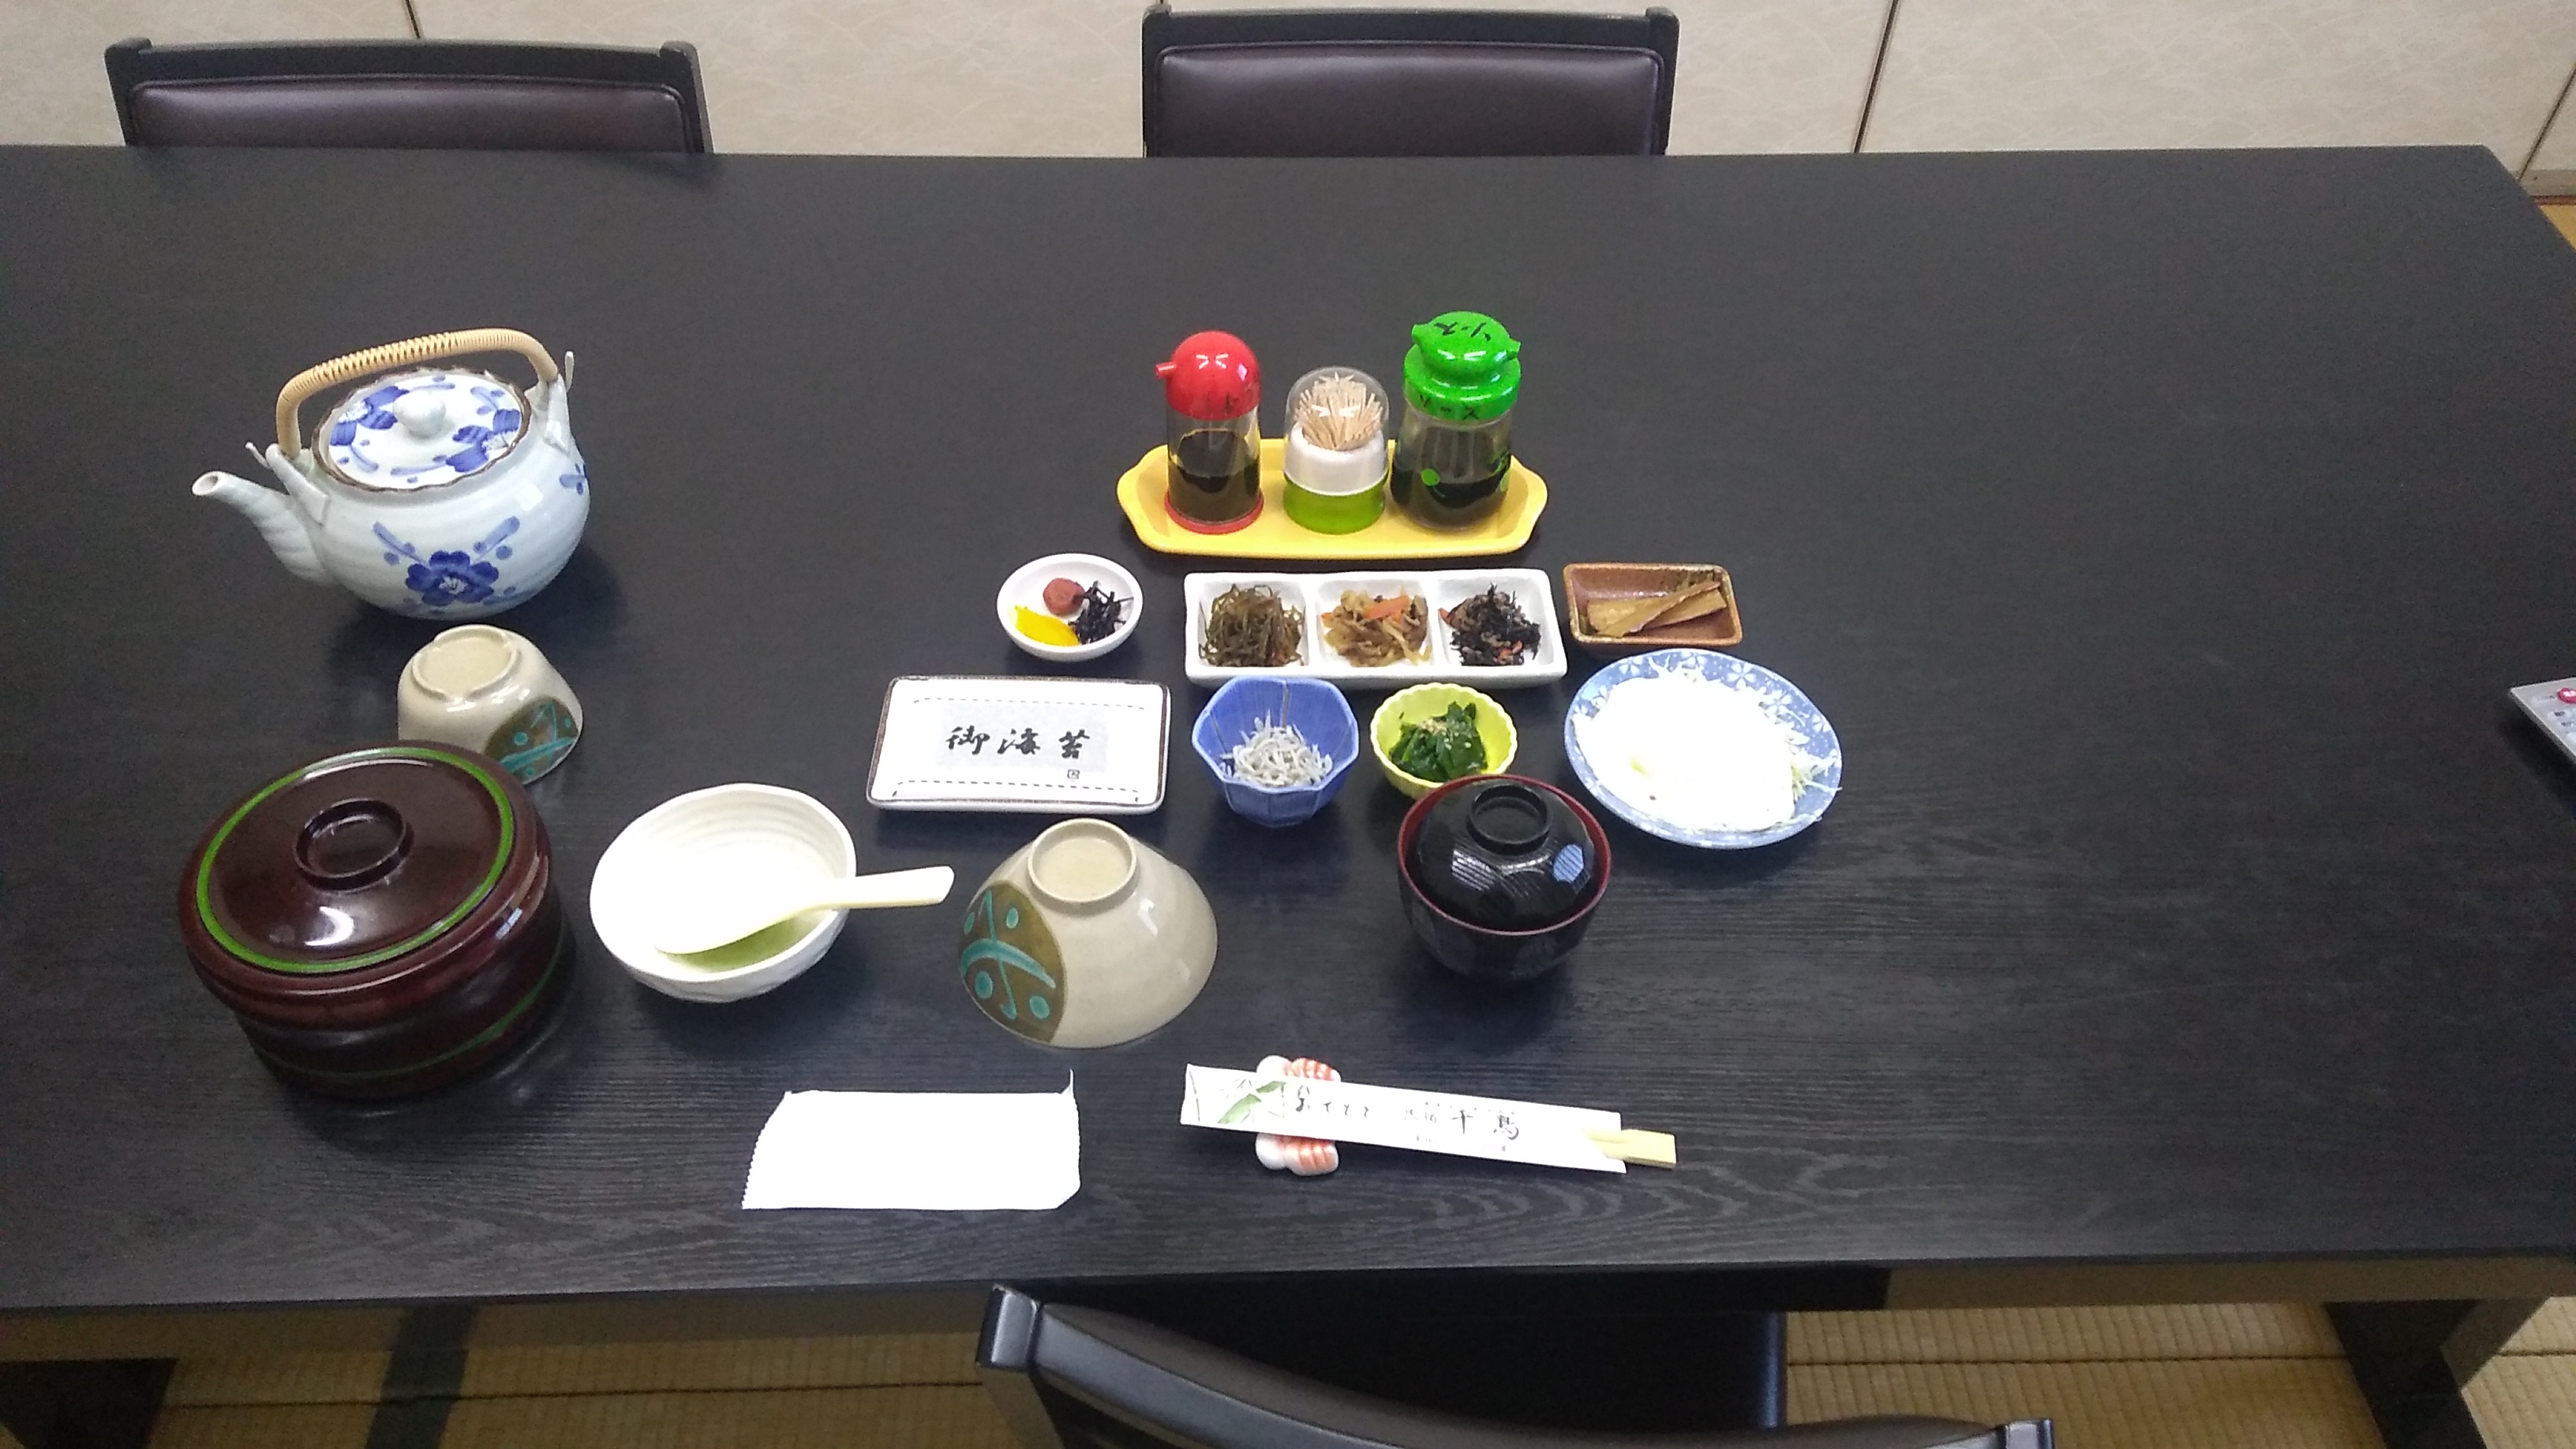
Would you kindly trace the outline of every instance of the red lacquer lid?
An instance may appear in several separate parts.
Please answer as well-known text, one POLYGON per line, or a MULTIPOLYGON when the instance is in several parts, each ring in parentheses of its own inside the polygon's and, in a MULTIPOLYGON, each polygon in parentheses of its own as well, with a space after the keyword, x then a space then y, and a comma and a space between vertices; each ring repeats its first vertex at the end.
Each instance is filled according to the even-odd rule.
POLYGON ((484 757, 433 745, 400 744, 346 752, 283 776, 241 802, 211 829, 192 855, 181 883, 182 932, 198 955, 292 976, 351 971, 429 950, 461 927, 489 927, 474 920, 489 899, 517 886, 504 878, 544 849, 541 835, 531 830, 525 800, 484 757))
POLYGON ((1207 421, 1225 421, 1255 410, 1260 400, 1259 368, 1254 353, 1241 339, 1222 331, 1202 331, 1183 339, 1169 359, 1157 365, 1156 374, 1164 379, 1168 406, 1188 417, 1207 421))

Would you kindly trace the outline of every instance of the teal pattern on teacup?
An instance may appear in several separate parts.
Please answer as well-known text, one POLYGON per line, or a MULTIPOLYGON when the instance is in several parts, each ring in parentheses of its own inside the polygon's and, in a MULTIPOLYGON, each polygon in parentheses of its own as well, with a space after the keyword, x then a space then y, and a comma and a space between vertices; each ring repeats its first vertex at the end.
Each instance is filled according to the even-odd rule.
POLYGON ((961 980, 987 1016, 1018 1034, 1043 1044, 1051 1041, 1061 1021, 1066 979, 1057 944, 1029 898, 1010 884, 996 882, 981 892, 965 916, 960 959, 961 980))
POLYGON ((568 706, 551 697, 540 697, 519 711, 493 733, 484 751, 495 759, 517 780, 528 784, 551 770, 576 743, 581 729, 568 706))

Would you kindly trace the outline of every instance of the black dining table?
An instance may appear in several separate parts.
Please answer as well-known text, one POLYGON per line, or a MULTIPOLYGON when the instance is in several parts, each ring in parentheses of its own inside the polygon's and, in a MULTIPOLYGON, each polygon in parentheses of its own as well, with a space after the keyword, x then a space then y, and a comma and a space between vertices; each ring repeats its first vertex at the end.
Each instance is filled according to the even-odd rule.
MULTIPOLYGON (((2484 149, 1264 162, 2 148, 0 176, 0 1357, 151 1356, 156 1325, 324 1321, 335 1343, 479 1306, 486 1330, 770 1332, 830 1319, 963 1323, 997 1280, 1092 1295, 1207 1290, 1236 1300, 1785 1309, 2253 1297, 2326 1301, 2391 1432, 2418 1421, 2542 1298, 2576 1285, 2576 771, 2507 699, 2508 687, 2576 673, 2576 258, 2484 149), (1114 483, 1162 434, 1154 361, 1201 327, 1246 338, 1271 388, 1327 363, 1395 378, 1410 325, 1455 307, 1493 313, 1524 343, 1516 448, 1552 490, 1532 542, 1502 563, 1716 562, 1732 573, 1751 659, 1800 684, 1840 735, 1844 788, 1813 829, 1757 851, 1695 850, 1606 818, 1615 866, 1588 937, 1560 971, 1508 990, 1447 975, 1407 934, 1393 871, 1403 798, 1363 766, 1316 820, 1274 832, 1231 815, 1188 745, 1182 578, 1229 564, 1147 551, 1116 509, 1114 483), (570 412, 595 499, 583 544, 560 579, 496 621, 542 646, 587 708, 580 747, 534 789, 576 932, 571 996, 527 1050, 453 1089, 384 1105, 324 1101, 274 1079, 190 971, 173 910, 182 858, 228 803, 299 762, 393 735, 395 675, 438 628, 290 578, 244 520, 187 487, 261 436, 288 376, 356 347, 475 325, 516 327, 579 359, 570 412), (672 794, 739 779, 807 791, 843 817, 867 870, 953 864, 964 888, 1033 836, 1043 817, 874 810, 866 773, 891 678, 1027 672, 1160 681, 1174 701, 1166 799, 1125 826, 1196 875, 1217 915, 1218 964, 1185 1015, 1127 1046, 1065 1053, 996 1030, 958 982, 954 910, 861 912, 815 969, 766 997, 703 1006, 646 991, 602 948, 587 915, 590 872, 623 825, 672 794), (1080 1104, 1081 1191, 1048 1213, 742 1211, 752 1142, 789 1090, 1055 1091, 1080 1104), (1608 1176, 1353 1147, 1330 1177, 1264 1172, 1241 1137, 1176 1125, 1184 1064, 1248 1066, 1271 1052, 1324 1058, 1353 1080, 1607 1108, 1678 1139, 1679 1166, 1608 1176), (993 591, 1023 560, 1063 549, 1108 554, 1143 581, 1141 626, 1096 663, 1041 666, 996 626, 993 591)), ((1557 683, 1506 692, 1524 773, 1573 788, 1561 721, 1591 657, 1557 683)))

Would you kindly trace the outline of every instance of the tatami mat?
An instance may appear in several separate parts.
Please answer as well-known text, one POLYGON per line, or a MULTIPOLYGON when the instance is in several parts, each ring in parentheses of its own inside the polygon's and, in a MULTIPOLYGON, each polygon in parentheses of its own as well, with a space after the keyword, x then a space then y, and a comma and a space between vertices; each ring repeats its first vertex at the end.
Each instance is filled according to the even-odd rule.
POLYGON ((2463 1393, 2488 1442, 2489 1449, 2567 1449, 2576 1443, 2576 1355, 2511 1355, 2493 1360, 2463 1393))
POLYGON ((2544 203, 2541 208, 2545 214, 2572 243, 2576 243, 2576 202, 2561 203, 2544 203))
POLYGON ((2070 1309, 2037 1308, 1797 1314, 1789 1320, 1788 1350, 1792 1364, 1951 1363, 2189 1360, 2233 1358, 2340 1359, 2341 1349, 2321 1309, 2306 1305, 2231 1304, 2070 1309))
POLYGON ((306 1405, 350 1403, 372 1405, 378 1397, 389 1357, 384 1351, 345 1353, 277 1353, 180 1359, 163 1396, 165 1408, 188 1406, 306 1405))
POLYGON ((562 1394, 976 1385, 975 1335, 962 1333, 634 1344, 592 1347, 478 1348, 469 1355, 461 1392, 468 1398, 562 1394))
MULTIPOLYGON (((2546 1304, 2469 1385, 2464 1395, 2488 1442, 2488 1449, 2576 1449, 2576 1299, 2559 1299, 2546 1304)), ((2565 210, 2576 219, 2576 206, 2565 210)))
POLYGON ((441 1449, 520 1449, 539 1444, 551 1449, 691 1449, 711 1445, 757 1445, 764 1449, 1014 1449, 1012 1438, 978 1386, 946 1386, 733 1392, 589 1394, 463 1400, 454 1406, 441 1449))
POLYGON ((1789 1394, 1793 1417, 1801 1421, 1905 1411, 1991 1423, 2018 1417, 2050 1417, 2056 1424, 2063 1449, 2381 1449, 2366 1407, 2343 1362, 2308 1359, 2216 1359, 2166 1362, 1932 1363, 1791 1365, 1789 1394))
POLYGON ((2543 1354, 2576 1355, 2576 1298, 2562 1298, 2548 1302, 2523 1327, 2502 1351, 2507 1354, 2543 1354))
POLYGON ((365 1449, 375 1411, 373 1403, 355 1404, 267 1405, 244 1407, 165 1407, 155 1422, 150 1449, 365 1449))
MULTIPOLYGON (((2062 1449, 2380 1449, 2367 1413, 2320 1310, 2301 1305, 2214 1305, 2084 1309, 1951 1310, 1799 1315, 1790 1320, 1791 1406, 1800 1421, 1873 1413, 1931 1413, 1992 1422, 2042 1414, 2057 1421, 2062 1449)), ((553 1449, 634 1449, 735 1444, 842 1449, 1008 1449, 1008 1436, 974 1380, 972 1335, 944 1334, 475 1349, 446 1431, 445 1449, 540 1445, 553 1449)), ((385 1355, 303 1353, 184 1360, 173 1380, 154 1449, 363 1449, 385 1355)), ((2493 1449, 2576 1449, 2576 1300, 2560 1300, 2533 1319, 2467 1394, 2493 1449)))

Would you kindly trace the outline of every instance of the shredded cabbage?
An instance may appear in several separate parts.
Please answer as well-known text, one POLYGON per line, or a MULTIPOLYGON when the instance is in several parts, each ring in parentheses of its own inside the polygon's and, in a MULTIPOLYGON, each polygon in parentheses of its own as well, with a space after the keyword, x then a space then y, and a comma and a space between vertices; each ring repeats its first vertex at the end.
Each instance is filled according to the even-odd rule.
POLYGON ((1646 812, 1690 828, 1750 833, 1784 824, 1795 816, 1797 798, 1822 762, 1805 753, 1787 730, 1748 693, 1699 676, 1661 675, 1626 680, 1606 691, 1592 715, 1575 720, 1576 739, 1605 791, 1646 812))

